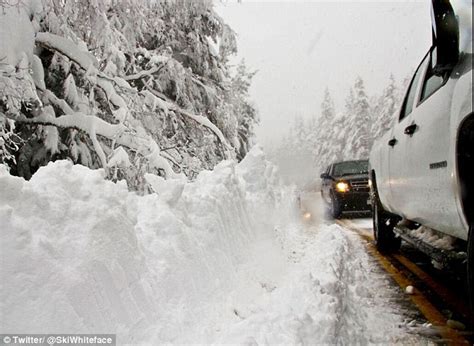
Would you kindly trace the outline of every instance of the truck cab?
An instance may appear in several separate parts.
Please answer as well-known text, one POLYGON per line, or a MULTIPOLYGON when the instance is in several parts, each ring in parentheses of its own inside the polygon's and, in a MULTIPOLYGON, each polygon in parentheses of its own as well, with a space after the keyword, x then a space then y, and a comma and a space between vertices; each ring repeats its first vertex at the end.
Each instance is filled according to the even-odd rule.
POLYGON ((368 171, 368 160, 354 160, 338 162, 329 165, 325 172, 321 174, 321 193, 323 201, 325 202, 328 213, 334 218, 339 218, 344 211, 370 211, 369 198, 368 171))
POLYGON ((399 110, 395 115, 391 129, 374 144, 370 156, 370 177, 372 185, 372 202, 374 226, 374 234, 378 248, 383 251, 396 248, 400 242, 393 232, 401 220, 407 225, 428 227, 440 233, 454 237, 464 244, 468 253, 471 293, 474 289, 473 266, 474 185, 474 118, 472 106, 472 3, 465 1, 432 0, 432 31, 433 43, 416 69, 399 110))

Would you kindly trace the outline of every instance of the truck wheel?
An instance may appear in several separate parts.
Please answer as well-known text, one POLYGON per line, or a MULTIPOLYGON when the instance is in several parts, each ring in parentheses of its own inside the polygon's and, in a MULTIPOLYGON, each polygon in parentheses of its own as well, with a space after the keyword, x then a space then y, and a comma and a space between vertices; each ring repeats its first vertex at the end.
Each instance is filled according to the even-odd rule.
POLYGON ((393 230, 396 223, 394 219, 389 213, 384 210, 378 197, 377 191, 374 189, 372 205, 372 210, 373 226, 375 243, 377 248, 380 252, 388 252, 393 251, 399 249, 401 243, 401 239, 395 236, 395 234, 393 230))
POLYGON ((335 219, 339 219, 342 213, 342 208, 341 204, 336 197, 332 194, 331 195, 331 210, 330 208, 331 216, 335 219))
POLYGON ((470 301, 470 306, 472 311, 474 312, 474 222, 471 222, 468 239, 468 245, 467 252, 468 256, 467 267, 467 275, 468 293, 470 301))

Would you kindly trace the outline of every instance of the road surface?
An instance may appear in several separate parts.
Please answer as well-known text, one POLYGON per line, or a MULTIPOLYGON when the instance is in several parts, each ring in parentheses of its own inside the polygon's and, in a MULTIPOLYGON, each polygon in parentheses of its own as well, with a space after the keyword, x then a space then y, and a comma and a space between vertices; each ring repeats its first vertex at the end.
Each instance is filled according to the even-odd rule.
POLYGON ((429 258, 408 244, 403 242, 400 251, 385 256, 377 251, 374 244, 371 215, 352 213, 343 214, 342 218, 338 220, 330 220, 324 213, 324 206, 318 193, 302 194, 301 203, 302 215, 309 225, 320 224, 337 224, 349 233, 357 234, 363 241, 367 252, 390 279, 390 283, 406 296, 398 300, 400 307, 406 311, 407 316, 415 316, 414 324, 429 326, 431 328, 418 328, 419 333, 437 342, 452 344, 473 344, 474 340, 473 325, 473 315, 469 308, 466 288, 463 273, 446 272, 433 266, 429 258), (406 293, 411 291, 410 285, 413 289, 412 294, 406 293))

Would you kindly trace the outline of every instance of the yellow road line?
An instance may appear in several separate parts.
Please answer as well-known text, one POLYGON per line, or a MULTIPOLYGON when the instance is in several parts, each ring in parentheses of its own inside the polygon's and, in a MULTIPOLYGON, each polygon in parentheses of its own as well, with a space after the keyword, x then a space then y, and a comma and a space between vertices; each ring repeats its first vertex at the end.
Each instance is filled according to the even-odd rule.
MULTIPOLYGON (((467 320, 472 321, 474 320, 474 316, 467 305, 465 301, 461 301, 458 297, 454 295, 443 285, 436 282, 433 278, 414 263, 401 254, 392 254, 391 256, 393 257, 421 280, 439 296, 446 304, 448 306, 452 308, 457 312, 463 315, 467 320)), ((356 224, 349 220, 341 220, 341 224, 349 227, 353 230, 360 234, 359 235, 369 242, 373 242, 373 235, 365 229, 358 228, 356 224)))
POLYGON ((393 254, 392 256, 414 274, 419 278, 439 296, 444 300, 447 305, 453 308, 457 312, 461 313, 467 319, 472 321, 474 318, 466 303, 467 302, 462 301, 455 296, 444 286, 439 284, 435 281, 425 272, 415 264, 403 256, 399 254, 393 254))
MULTIPOLYGON (((469 344, 469 342, 454 330, 446 326, 447 320, 439 311, 435 306, 431 304, 425 296, 420 291, 416 291, 411 295, 409 296, 411 300, 419 310, 432 325, 436 327, 444 342, 455 345, 464 344, 469 344)), ((344 227, 348 228, 358 234, 363 238, 368 241, 368 251, 392 277, 403 290, 408 286, 413 286, 412 282, 386 258, 381 254, 380 254, 372 243, 372 239, 366 234, 361 234, 359 230, 351 223, 348 223, 338 220, 337 223, 344 227)))

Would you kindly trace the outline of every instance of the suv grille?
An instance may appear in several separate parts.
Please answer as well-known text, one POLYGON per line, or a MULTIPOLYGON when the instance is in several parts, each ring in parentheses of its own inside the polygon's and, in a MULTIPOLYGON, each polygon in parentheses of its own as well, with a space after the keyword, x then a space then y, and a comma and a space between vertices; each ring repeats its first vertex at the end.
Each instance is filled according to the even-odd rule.
POLYGON ((368 179, 366 178, 362 179, 351 180, 350 183, 352 187, 355 191, 369 191, 368 179))

